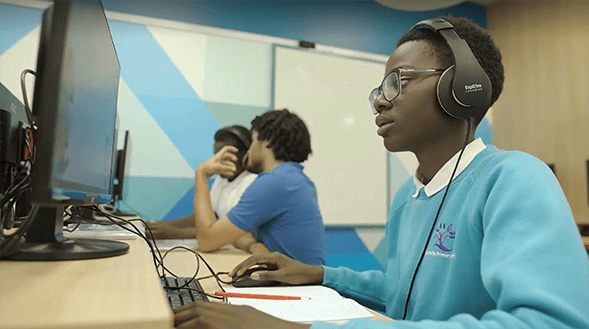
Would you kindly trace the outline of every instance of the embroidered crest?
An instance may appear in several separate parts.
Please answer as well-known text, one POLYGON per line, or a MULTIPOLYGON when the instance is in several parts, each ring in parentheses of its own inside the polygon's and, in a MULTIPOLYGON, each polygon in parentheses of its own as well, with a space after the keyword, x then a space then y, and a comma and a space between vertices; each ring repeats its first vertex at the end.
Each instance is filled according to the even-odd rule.
POLYGON ((444 244, 448 242, 448 239, 454 239, 455 237, 456 232, 452 230, 453 223, 446 227, 446 223, 441 223, 437 229, 436 230, 433 237, 437 239, 439 241, 435 244, 436 248, 437 246, 440 250, 448 252, 453 250, 449 248, 444 244))

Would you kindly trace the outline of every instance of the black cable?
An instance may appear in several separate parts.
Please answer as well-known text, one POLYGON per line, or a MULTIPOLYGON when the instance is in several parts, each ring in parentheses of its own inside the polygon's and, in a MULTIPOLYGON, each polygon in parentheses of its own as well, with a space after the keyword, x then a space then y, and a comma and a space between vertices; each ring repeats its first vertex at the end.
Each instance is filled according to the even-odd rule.
MULTIPOLYGON (((222 272, 216 273, 201 255, 197 252, 189 248, 182 246, 177 246, 172 248, 162 255, 160 251, 157 247, 156 241, 148 225, 141 219, 133 219, 129 220, 101 211, 97 206, 88 207, 84 206, 80 206, 80 208, 84 208, 92 211, 108 219, 111 223, 105 223, 104 221, 94 220, 89 220, 85 219, 86 222, 102 225, 117 225, 122 228, 137 235, 147 242, 148 246, 151 250, 156 270, 160 279, 163 279, 167 273, 174 277, 179 277, 170 270, 164 265, 164 260, 168 253, 177 249, 184 249, 194 254, 197 259, 197 267, 193 276, 181 287, 170 287, 164 286, 164 288, 195 290, 187 286, 191 281, 203 279, 205 278, 195 279, 200 269, 200 261, 201 259, 215 279, 220 289, 224 292, 225 291, 219 282, 228 284, 217 276, 228 272, 222 272), (152 238, 151 242, 132 222, 134 221, 140 221, 149 232, 152 238), (136 230, 132 230, 126 227, 115 219, 120 221, 133 227, 136 230), (160 272, 160 266, 161 268, 161 275, 160 272)), ((225 297, 221 297, 207 294, 205 293, 208 297, 225 300, 225 297)))
MULTIPOLYGON (((189 248, 182 246, 175 246, 166 252, 163 256, 164 260, 167 255, 170 252, 177 249, 183 249, 188 251, 192 253, 197 256, 197 268, 193 276, 188 279, 185 283, 180 286, 175 287, 171 287, 164 284, 164 289, 171 290, 186 290, 198 292, 199 294, 207 296, 211 298, 220 299, 224 300, 226 298, 208 294, 203 291, 189 287, 189 284, 195 281, 201 280, 196 278, 200 269, 200 262, 199 260, 200 254, 189 248)), ((174 274, 168 270, 171 275, 176 278, 181 277, 174 274)), ((201 258, 207 266, 211 270, 205 260, 201 258)), ((206 278, 209 278, 216 275, 212 271, 213 275, 206 278)))
MULTIPOLYGON (((159 269, 160 263, 163 267, 163 263, 161 261, 162 256, 157 246, 154 247, 155 243, 155 239, 152 239, 154 244, 143 234, 141 232, 130 220, 126 220, 117 216, 107 213, 103 212, 96 206, 90 207, 86 207, 80 206, 80 207, 97 213, 105 217, 123 229, 135 234, 142 238, 148 245, 153 255, 154 260, 154 264, 156 268, 156 271, 160 277, 164 276, 159 274, 159 269), (115 220, 113 219, 117 219, 131 226, 135 231, 131 230, 115 220)), ((151 232, 149 228, 143 220, 135 219, 142 222, 147 229, 151 232)), ((103 225, 98 221, 94 221, 93 223, 103 225)))
MULTIPOLYGON (((0 220, 0 246, 6 246, 10 240, 17 238, 17 233, 5 234, 4 231, 4 224, 13 212, 8 210, 15 204, 22 194, 26 193, 30 190, 31 186, 30 176, 28 172, 27 163, 25 163, 25 166, 11 178, 11 182, 0 200, 0 208, 2 212, 0 220)), ((20 236, 26 232, 17 231, 20 236)), ((28 214, 25 218, 25 222, 27 220, 28 214)), ((0 253, 4 252, 1 248, 0 253)))
POLYGON ((12 246, 20 240, 23 235, 27 232, 34 221, 38 208, 36 205, 33 205, 27 216, 27 219, 19 227, 15 233, 11 235, 7 238, 0 241, 0 260, 4 256, 10 254, 10 250, 12 246))
POLYGON ((445 199, 458 167, 461 158, 463 154, 468 143, 468 139, 470 134, 471 124, 471 119, 466 119, 468 126, 466 136, 464 143, 449 181, 446 186, 444 194, 441 201, 425 244, 410 282, 409 290, 408 291, 403 314, 402 320, 406 320, 405 319, 407 315, 408 307, 409 302, 415 279, 419 268, 424 258, 425 253, 427 249, 436 224, 437 220, 442 208, 445 199))
MULTIPOLYGON (((27 191, 25 190, 15 195, 15 197, 9 200, 1 207, 2 211, 2 217, 1 219, 2 223, 2 227, 4 227, 4 223, 7 221, 8 217, 12 215, 14 211, 10 208, 14 208, 15 204, 22 194, 26 193, 27 191)), ((0 237, 5 237, 7 236, 2 230, 0 233, 0 237)))
MULTIPOLYGON (((197 264, 195 274, 182 286, 186 286, 192 281, 194 281, 200 269, 200 260, 198 257, 198 253, 197 253, 193 250, 184 246, 175 246, 165 252, 162 258, 162 263, 167 255, 172 251, 178 249, 183 249, 188 251, 192 253, 196 256, 196 262, 197 264)), ((168 269, 167 268, 167 272, 171 275, 175 277, 181 277, 173 273, 168 269)))
POLYGON ((4 238, 6 235, 4 232, 5 227, 7 227, 8 226, 4 223, 7 223, 8 218, 12 212, 10 211, 9 213, 8 208, 9 207, 2 206, 1 211, 2 211, 2 215, 0 218, 0 239, 4 238))
POLYGON ((230 281, 227 282, 222 280, 219 278, 217 277, 220 275, 227 275, 230 273, 228 272, 217 272, 216 274, 217 276, 214 274, 208 276, 197 278, 198 281, 214 277, 216 277, 216 279, 222 283, 227 284, 232 284, 232 282, 230 281))
POLYGON ((27 118, 31 127, 35 127, 35 123, 33 120, 32 112, 28 102, 28 100, 25 81, 26 74, 29 73, 35 76, 36 76, 36 72, 32 70, 28 69, 25 69, 21 74, 21 88, 23 96, 23 101, 26 112, 27 118))
MULTIPOLYGON (((72 207, 72 212, 63 211, 71 217, 78 219, 77 226, 70 230, 65 230, 72 232, 83 222, 101 225, 117 225, 122 228, 139 236, 146 242, 151 250, 158 276, 163 279, 167 273, 175 277, 179 277, 164 265, 164 260, 168 253, 177 249, 184 249, 192 253, 196 256, 197 266, 195 273, 185 284, 179 287, 172 287, 164 286, 164 288, 178 290, 182 289, 193 290, 212 298, 221 299, 225 300, 225 297, 221 297, 204 293, 199 290, 188 287, 188 283, 205 278, 195 279, 200 269, 200 259, 204 262, 206 266, 215 278, 221 290, 225 291, 219 282, 226 283, 217 276, 223 274, 229 274, 225 272, 216 273, 198 252, 183 246, 176 246, 169 250, 162 256, 152 235, 152 242, 131 222, 134 221, 139 221, 143 223, 147 230, 151 231, 145 222, 140 219, 127 220, 114 215, 103 212, 96 206, 90 207, 78 206, 97 213, 107 218, 110 222, 96 220, 83 218, 79 216, 80 212, 76 207, 72 207), (116 219, 134 228, 130 229, 114 219, 116 219), (159 270, 161 266, 161 275, 159 270)), ((5 255, 10 249, 28 230, 32 224, 38 210, 38 206, 33 206, 22 225, 12 234, 0 241, 0 255, 5 255)), ((20 187, 23 189, 28 188, 28 185, 20 187)), ((15 188, 20 185, 20 182, 13 187, 15 188)))
MULTIPOLYGON (((73 233, 81 224, 83 220, 83 218, 78 216, 71 216, 70 214, 70 218, 77 218, 78 220, 74 227, 71 229, 62 228, 64 229, 62 230, 70 233, 73 233)), ((64 222, 65 224, 65 221, 64 222)))
POLYGON ((0 201, 0 205, 2 205, 8 200, 12 198, 14 194, 18 193, 17 189, 21 188, 25 183, 30 183, 30 176, 28 170, 25 166, 12 178, 11 184, 7 187, 4 195, 0 201), (23 176, 23 179, 18 180, 19 176, 23 176))
MULTIPOLYGON (((220 289, 225 292, 224 288, 220 284, 219 282, 227 284, 230 284, 230 282, 226 282, 220 279, 218 275, 224 274, 228 274, 228 272, 220 272, 216 273, 212 268, 200 254, 191 249, 187 248, 183 246, 176 246, 167 251, 164 255, 164 258, 170 252, 175 249, 184 249, 189 251, 196 255, 198 260, 199 257, 208 269, 212 275, 196 279, 200 266, 199 262, 196 263, 198 264, 196 273, 181 287, 183 287, 187 285, 194 280, 198 281, 209 278, 214 277, 220 289)), ((225 299, 220 297, 216 296, 207 295, 207 296, 219 299, 225 299)), ((175 277, 179 277, 174 274, 168 270, 168 272, 175 277)))
POLYGON ((2 201, 1 206, 2 212, 2 218, 6 218, 9 214, 8 209, 13 206, 17 202, 21 195, 29 191, 31 186, 28 183, 6 194, 9 196, 5 196, 2 201))
MULTIPOLYGON (((111 214, 103 212, 97 207, 90 208, 88 207, 80 207, 91 210, 105 217, 115 224, 124 229, 137 235, 143 239, 148 245, 152 253, 154 260, 154 264, 159 277, 162 278, 164 277, 166 272, 172 274, 163 264, 163 257, 161 253, 158 248, 152 233, 149 227, 143 220, 139 219, 127 220, 111 214), (150 236, 153 238, 151 242, 131 221, 138 221, 142 222, 145 228, 150 232, 150 236), (136 230, 134 231, 126 227, 113 219, 117 219, 129 225, 136 230), (161 265, 162 272, 160 275, 159 269, 161 265)), ((104 225, 104 222, 96 221, 91 222, 97 224, 104 225)), ((109 225, 113 225, 110 222, 109 225)))
POLYGON ((197 256, 201 258, 211 274, 214 276, 219 287, 223 292, 225 292, 224 288, 221 286, 219 282, 221 282, 226 283, 220 279, 216 273, 211 267, 204 259, 200 254, 199 252, 197 256))
POLYGON ((13 188, 5 193, 4 197, 0 200, 0 204, 3 206, 8 203, 11 202, 16 202, 17 197, 21 195, 24 192, 31 188, 30 180, 29 182, 27 178, 26 180, 18 184, 13 188))

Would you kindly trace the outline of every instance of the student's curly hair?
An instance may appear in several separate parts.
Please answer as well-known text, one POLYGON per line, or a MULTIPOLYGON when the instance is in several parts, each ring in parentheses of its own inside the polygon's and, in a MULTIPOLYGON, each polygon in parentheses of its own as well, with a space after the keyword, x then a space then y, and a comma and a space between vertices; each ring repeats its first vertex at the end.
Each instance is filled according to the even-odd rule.
POLYGON ((295 114, 288 111, 288 109, 281 109, 267 112, 254 118, 251 123, 253 133, 254 129, 258 134, 258 140, 263 141, 269 141, 268 147, 272 150, 275 157, 278 160, 298 162, 304 162, 312 152, 310 142, 310 135, 304 122, 295 114))
MULTIPOLYGON (((473 53, 491 81, 492 86, 491 105, 497 100, 503 89, 504 77, 504 69, 500 52, 487 32, 471 20, 466 18, 456 18, 449 15, 444 17, 440 17, 453 25, 457 34, 466 41, 473 53)), ((454 64, 451 50, 444 38, 437 33, 429 29, 425 28, 423 29, 414 29, 404 33, 397 43, 397 47, 407 42, 425 40, 429 41, 433 46, 433 53, 445 68, 454 64)), ((475 123, 478 124, 483 118, 475 118, 475 123)))

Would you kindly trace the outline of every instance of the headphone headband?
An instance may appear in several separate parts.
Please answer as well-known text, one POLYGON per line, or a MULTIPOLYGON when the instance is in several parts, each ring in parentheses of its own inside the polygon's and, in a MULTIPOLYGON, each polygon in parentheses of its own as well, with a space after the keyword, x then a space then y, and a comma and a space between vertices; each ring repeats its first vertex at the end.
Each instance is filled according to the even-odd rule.
POLYGON ((456 118, 463 119, 467 119, 476 116, 482 116, 489 107, 491 98, 492 89, 492 85, 486 73, 472 52, 466 41, 457 34, 453 25, 447 21, 441 18, 435 18, 421 21, 413 26, 412 30, 423 28, 427 28, 439 34, 447 43, 451 50, 455 65, 450 69, 454 71, 449 74, 444 73, 438 85, 438 98, 443 109, 450 115, 456 118))
POLYGON ((423 20, 415 24, 411 29, 417 29, 422 27, 426 27, 431 29, 435 32, 438 32, 443 29, 450 29, 454 30, 454 26, 452 24, 441 18, 435 18, 431 19, 423 20))
POLYGON ((243 143, 247 150, 250 148, 251 142, 251 136, 248 129, 241 126, 235 125, 227 126, 222 128, 216 132, 214 137, 216 141, 217 140, 222 139, 227 136, 231 136, 236 138, 243 143))

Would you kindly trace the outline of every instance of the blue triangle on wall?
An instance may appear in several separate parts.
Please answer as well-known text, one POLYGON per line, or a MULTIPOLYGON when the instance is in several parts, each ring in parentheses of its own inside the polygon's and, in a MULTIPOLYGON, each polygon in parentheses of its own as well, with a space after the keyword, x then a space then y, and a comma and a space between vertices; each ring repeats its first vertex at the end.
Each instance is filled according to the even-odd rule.
POLYGON ((336 254, 359 253, 370 253, 368 249, 363 242, 359 237, 356 232, 354 228, 326 228, 326 254, 336 254))
MULTIPOLYGON (((195 188, 193 185, 186 193, 172 208, 162 219, 164 221, 168 221, 179 218, 187 216, 193 213, 194 203, 194 194, 195 188)), ((213 177, 208 180, 209 188, 210 189, 214 181, 213 177)))
POLYGON ((162 221, 167 221, 187 216, 193 213, 193 205, 194 191, 195 189, 193 185, 186 193, 172 208, 163 218, 162 221))
POLYGON ((2 31, 2 36, 0 39, 0 55, 4 54, 9 49, 25 36, 38 26, 41 24, 43 10, 3 4, 0 4, 0 31, 2 31))

